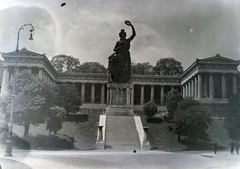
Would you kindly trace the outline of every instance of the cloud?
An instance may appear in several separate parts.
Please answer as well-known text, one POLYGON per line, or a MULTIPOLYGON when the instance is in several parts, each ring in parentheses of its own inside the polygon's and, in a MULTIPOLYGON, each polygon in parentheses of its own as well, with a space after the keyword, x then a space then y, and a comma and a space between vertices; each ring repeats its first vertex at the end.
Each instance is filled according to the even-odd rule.
POLYGON ((49 13, 44 9, 36 7, 24 7, 16 6, 0 11, 0 25, 1 23, 0 32, 0 50, 4 52, 14 51, 16 47, 17 33, 20 27, 25 24, 30 24, 30 23, 34 26, 35 30, 33 34, 34 41, 29 41, 28 39, 30 34, 29 31, 31 27, 26 26, 23 31, 21 29, 19 44, 19 48, 25 47, 30 50, 37 52, 43 53, 54 50, 54 46, 56 33, 56 27, 49 13), (49 49, 49 44, 53 45, 49 49))
MULTIPOLYGON (((185 69, 197 58, 203 58, 213 56, 217 53, 223 56, 233 59, 239 59, 239 38, 240 22, 238 18, 239 14, 239 2, 236 0, 204 0, 200 1, 178 0, 148 0, 124 0, 120 1, 116 0, 94 0, 90 1, 80 0, 69 0, 64 7, 60 7, 60 0, 50 1, 43 0, 34 3, 35 6, 19 7, 12 7, 0 11, 0 29, 0 51, 14 51, 16 43, 16 33, 18 28, 24 23, 29 22, 35 25, 34 42, 27 42, 28 32, 24 30, 21 35, 21 46, 25 46, 29 49, 41 53, 47 53, 49 58, 57 54, 67 54, 79 58, 81 63, 88 61, 96 61, 107 66, 107 57, 112 54, 115 43, 119 40, 118 33, 123 27, 129 37, 131 34, 131 29, 124 24, 124 20, 128 19, 133 23, 137 31, 137 35, 131 44, 131 54, 133 62, 149 62, 154 65, 160 58, 167 57, 173 57, 182 62, 185 69)), ((22 0, 23 5, 32 4, 31 0, 22 0)))

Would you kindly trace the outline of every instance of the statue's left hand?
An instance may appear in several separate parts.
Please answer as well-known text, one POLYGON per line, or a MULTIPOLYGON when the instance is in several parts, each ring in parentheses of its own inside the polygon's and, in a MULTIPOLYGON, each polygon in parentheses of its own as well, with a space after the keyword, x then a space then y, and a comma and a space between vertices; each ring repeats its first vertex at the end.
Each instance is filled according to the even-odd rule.
POLYGON ((125 24, 129 26, 132 26, 131 22, 127 20, 125 20, 125 24))

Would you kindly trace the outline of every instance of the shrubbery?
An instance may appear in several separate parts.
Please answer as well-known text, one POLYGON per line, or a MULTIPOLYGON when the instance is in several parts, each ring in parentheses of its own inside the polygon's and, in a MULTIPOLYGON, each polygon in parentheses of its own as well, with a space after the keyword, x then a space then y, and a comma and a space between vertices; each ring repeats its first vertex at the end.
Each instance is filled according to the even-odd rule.
POLYGON ((144 114, 150 118, 154 116, 157 112, 157 107, 155 103, 150 101, 151 102, 146 103, 143 108, 144 114))
POLYGON ((14 146, 19 148, 28 149, 74 149, 74 138, 68 136, 52 135, 49 136, 45 135, 39 135, 35 136, 24 136, 22 139, 16 136, 14 138, 14 146))

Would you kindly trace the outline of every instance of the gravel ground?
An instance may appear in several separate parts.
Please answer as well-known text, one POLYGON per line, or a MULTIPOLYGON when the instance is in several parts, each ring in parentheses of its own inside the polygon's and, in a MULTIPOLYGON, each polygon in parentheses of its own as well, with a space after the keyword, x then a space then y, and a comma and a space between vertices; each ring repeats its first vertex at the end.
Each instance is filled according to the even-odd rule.
POLYGON ((0 164, 2 168, 3 169, 33 169, 27 165, 23 163, 18 162, 14 160, 6 158, 0 158, 0 164))

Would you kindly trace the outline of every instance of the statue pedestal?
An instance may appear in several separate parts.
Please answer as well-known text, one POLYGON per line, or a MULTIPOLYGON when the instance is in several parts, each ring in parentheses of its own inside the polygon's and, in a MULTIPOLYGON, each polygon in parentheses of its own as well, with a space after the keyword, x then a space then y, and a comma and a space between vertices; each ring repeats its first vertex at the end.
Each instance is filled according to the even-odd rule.
POLYGON ((134 115, 133 110, 133 88, 133 84, 131 83, 109 83, 107 84, 108 92, 108 105, 106 109, 106 115, 111 115, 128 116, 132 116, 134 115))

